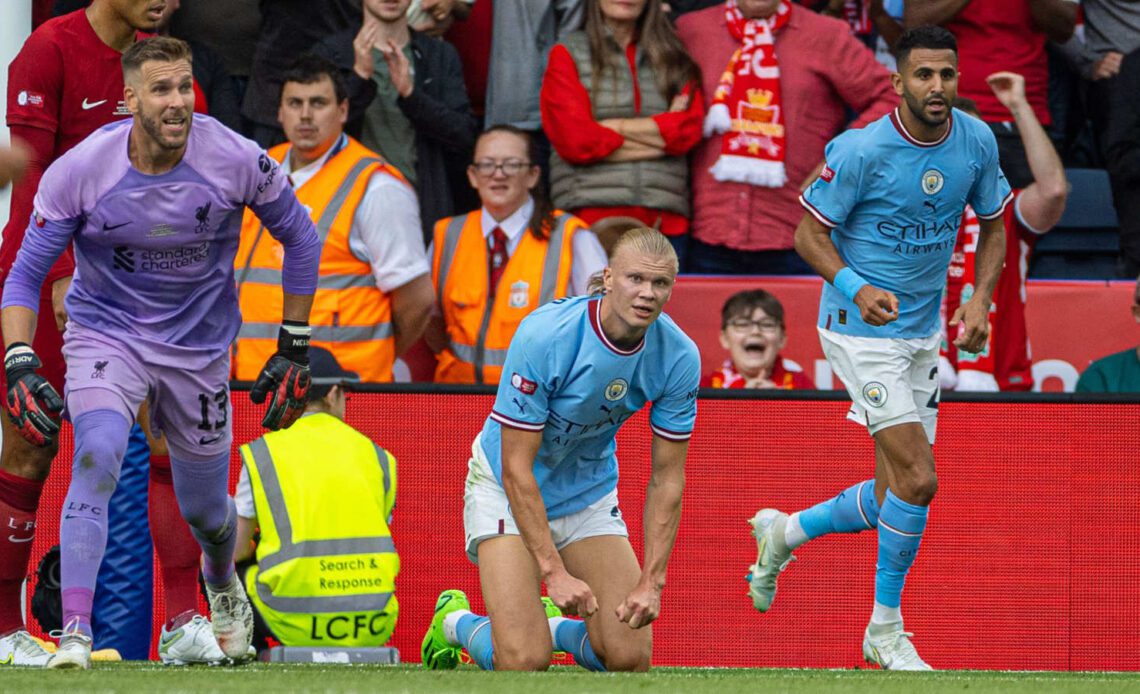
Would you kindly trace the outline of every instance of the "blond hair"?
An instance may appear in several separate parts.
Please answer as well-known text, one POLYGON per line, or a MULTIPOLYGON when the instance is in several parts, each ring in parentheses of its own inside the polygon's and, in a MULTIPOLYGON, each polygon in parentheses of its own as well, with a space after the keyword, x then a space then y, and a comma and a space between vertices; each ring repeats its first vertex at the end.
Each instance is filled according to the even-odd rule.
MULTIPOLYGON (((644 226, 630 229, 617 238, 610 252, 611 266, 612 259, 616 257, 622 249, 628 248, 629 252, 640 255, 663 259, 671 264, 674 276, 679 272, 679 261, 675 250, 666 236, 657 230, 644 226)), ((604 293, 604 272, 598 272, 590 277, 587 289, 587 295, 599 295, 604 293)))

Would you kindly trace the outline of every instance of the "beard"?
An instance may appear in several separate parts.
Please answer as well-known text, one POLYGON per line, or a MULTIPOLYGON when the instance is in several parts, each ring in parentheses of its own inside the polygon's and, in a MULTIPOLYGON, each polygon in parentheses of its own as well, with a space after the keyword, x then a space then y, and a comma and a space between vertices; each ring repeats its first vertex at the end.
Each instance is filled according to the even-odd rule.
POLYGON ((162 115, 155 117, 145 114, 140 114, 140 120, 143 130, 147 133, 151 140, 163 149, 172 150, 177 150, 185 146, 189 135, 192 119, 190 114, 186 115, 186 126, 184 135, 176 139, 165 136, 162 132, 162 115))
POLYGON ((941 116, 931 116, 927 114, 924 107, 926 103, 904 91, 903 98, 908 109, 914 117, 929 127, 937 127, 942 125, 948 120, 951 110, 949 107, 950 101, 944 96, 939 98, 947 107, 941 116))

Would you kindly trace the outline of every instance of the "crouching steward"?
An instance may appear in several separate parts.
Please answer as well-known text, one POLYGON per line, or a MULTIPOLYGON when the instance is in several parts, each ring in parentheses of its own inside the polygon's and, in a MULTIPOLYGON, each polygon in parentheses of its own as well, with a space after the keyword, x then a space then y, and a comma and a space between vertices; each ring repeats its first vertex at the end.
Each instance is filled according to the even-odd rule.
POLYGON ((346 406, 345 384, 360 379, 355 373, 344 371, 327 349, 311 348, 313 384, 304 415, 287 431, 273 432, 241 447, 243 466, 235 497, 239 520, 236 562, 255 561, 244 569, 244 583, 255 611, 254 645, 263 651, 268 635, 285 646, 376 647, 385 644, 395 628, 399 607, 393 591, 400 564, 389 527, 396 491, 396 458, 344 422, 346 406), (252 537, 259 526, 261 535, 255 544, 252 537))

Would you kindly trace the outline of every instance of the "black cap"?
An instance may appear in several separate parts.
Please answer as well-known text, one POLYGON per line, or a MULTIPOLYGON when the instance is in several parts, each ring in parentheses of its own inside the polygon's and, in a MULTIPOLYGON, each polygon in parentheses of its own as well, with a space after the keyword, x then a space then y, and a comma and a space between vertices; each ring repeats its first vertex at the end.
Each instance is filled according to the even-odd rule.
POLYGON ((331 386, 340 384, 360 382, 360 378, 358 374, 342 368, 333 354, 324 348, 311 346, 309 350, 310 370, 313 388, 319 388, 326 392, 331 386))

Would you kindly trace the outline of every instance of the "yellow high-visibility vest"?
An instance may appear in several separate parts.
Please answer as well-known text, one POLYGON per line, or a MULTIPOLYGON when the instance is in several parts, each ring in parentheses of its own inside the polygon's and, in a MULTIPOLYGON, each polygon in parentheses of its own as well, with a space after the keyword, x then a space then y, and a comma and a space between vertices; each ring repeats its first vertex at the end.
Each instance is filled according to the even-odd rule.
POLYGON ((327 413, 314 413, 301 418, 287 430, 272 432, 240 448, 250 478, 260 532, 256 565, 245 574, 247 594, 279 641, 288 646, 382 646, 391 635, 399 612, 394 590, 400 564, 388 524, 396 493, 396 458, 345 423, 327 413))

